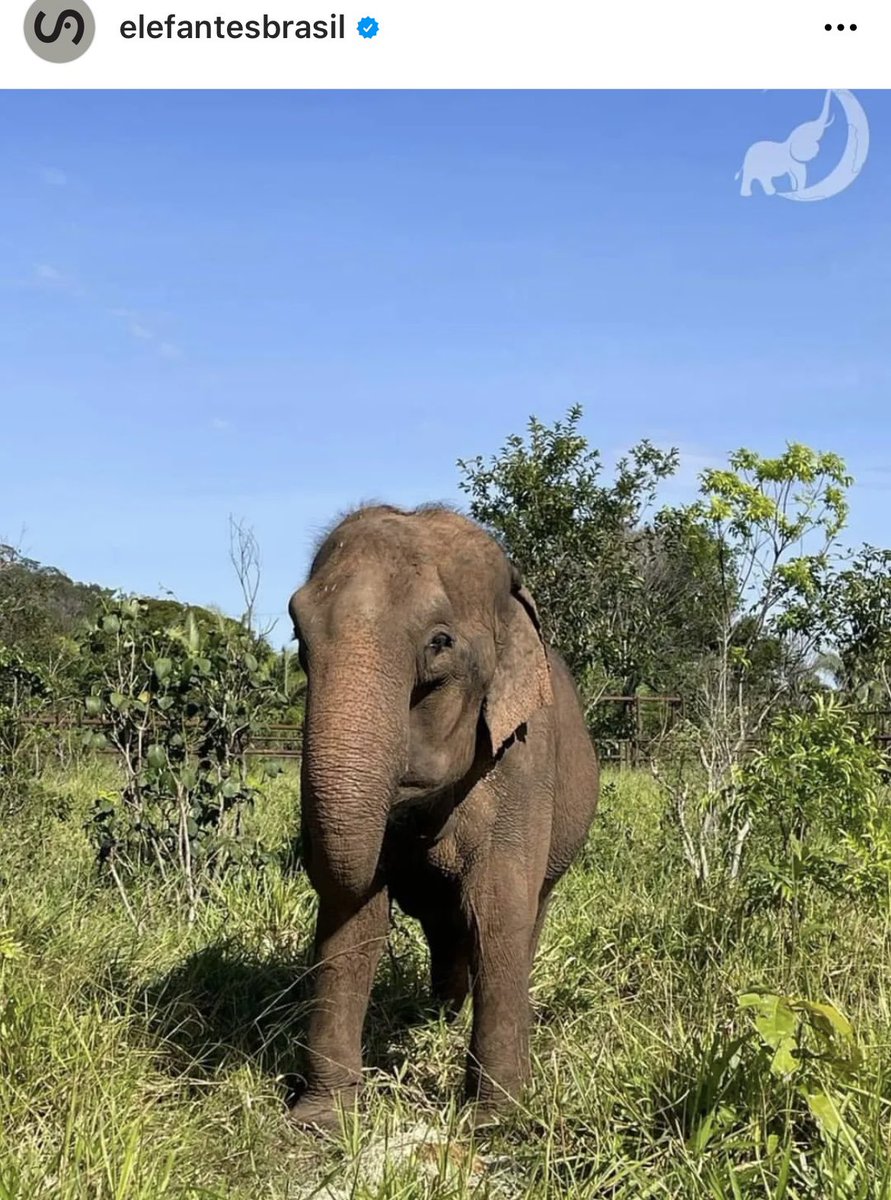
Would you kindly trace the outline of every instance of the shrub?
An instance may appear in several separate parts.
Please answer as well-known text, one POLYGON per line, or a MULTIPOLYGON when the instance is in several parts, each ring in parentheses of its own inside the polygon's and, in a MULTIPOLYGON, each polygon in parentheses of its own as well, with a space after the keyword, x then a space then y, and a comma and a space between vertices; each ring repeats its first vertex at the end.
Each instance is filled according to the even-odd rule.
POLYGON ((809 710, 782 712, 768 725, 763 744, 739 770, 737 796, 741 817, 752 827, 750 889, 795 903, 807 883, 832 891, 857 889, 886 891, 891 875, 891 832, 883 790, 884 759, 855 715, 831 696, 817 697, 809 710))
POLYGON ((105 604, 97 621, 87 632, 84 648, 91 655, 89 692, 84 699, 86 714, 96 720, 96 727, 85 734, 85 743, 96 748, 111 745, 125 774, 121 792, 98 797, 90 825, 101 859, 120 883, 119 869, 150 861, 165 873, 174 866, 186 883, 192 907, 199 870, 217 870, 250 852, 241 828, 241 810, 256 797, 247 780, 245 752, 254 729, 277 694, 270 667, 273 657, 247 630, 224 620, 199 626, 191 613, 178 623, 160 629, 149 620, 146 605, 135 599, 116 599, 105 604))

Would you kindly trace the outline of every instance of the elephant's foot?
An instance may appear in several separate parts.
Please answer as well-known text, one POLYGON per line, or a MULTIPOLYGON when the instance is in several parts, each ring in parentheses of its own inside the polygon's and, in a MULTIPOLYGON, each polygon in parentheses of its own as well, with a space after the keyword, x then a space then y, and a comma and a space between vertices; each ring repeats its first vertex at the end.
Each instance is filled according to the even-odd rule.
POLYGON ((469 1102, 466 1117, 466 1125, 473 1130, 485 1130, 494 1128, 500 1123, 510 1105, 509 1101, 495 1102, 491 1101, 469 1102))
POLYGON ((339 1133, 342 1128, 342 1116, 355 1109, 358 1095, 358 1088, 353 1087, 335 1093, 327 1092, 306 1092, 288 1109, 288 1121, 299 1129, 325 1133, 339 1133))
POLYGON ((477 1129, 498 1124, 516 1110, 525 1091, 525 1077, 520 1075, 502 1079, 499 1084, 489 1076, 481 1076, 476 1068, 469 1070, 465 1084, 465 1102, 468 1107, 468 1120, 471 1127, 477 1129))

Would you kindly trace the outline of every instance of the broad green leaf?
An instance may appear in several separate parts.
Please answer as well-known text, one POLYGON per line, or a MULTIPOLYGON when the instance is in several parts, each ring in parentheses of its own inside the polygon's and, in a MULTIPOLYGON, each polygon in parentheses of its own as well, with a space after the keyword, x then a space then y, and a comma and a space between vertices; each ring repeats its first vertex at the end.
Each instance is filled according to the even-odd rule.
POLYGON ((759 1006, 762 1002, 763 994, 759 992, 754 991, 752 992, 743 993, 738 996, 738 1003, 740 1007, 752 1007, 759 1006))
POLYGON ((771 1062, 771 1069, 775 1074, 784 1076, 792 1074, 800 1066, 800 1062, 795 1053, 797 1046, 795 1038, 790 1035, 781 1039, 777 1046, 771 1062))
POLYGON ((823 1019, 824 1027, 828 1026, 828 1031, 836 1034, 846 1040, 853 1038, 853 1030, 848 1020, 831 1004, 825 1002, 801 1001, 800 1003, 815 1017, 823 1019))
POLYGON ((146 761, 148 765, 156 769, 162 768, 166 765, 167 757, 165 750, 161 745, 153 744, 149 746, 146 755, 146 761))
POLYGON ((836 1136, 840 1131, 842 1123, 839 1111, 832 1099, 824 1090, 806 1093, 806 1100, 813 1115, 823 1131, 831 1136, 836 1136))
POLYGON ((786 997, 775 995, 764 996, 764 1002, 755 1022, 757 1029, 770 1045, 777 1046, 780 1041, 794 1033, 798 1025, 798 1018, 790 1006, 786 997))
POLYGON ((183 787, 189 790, 193 789, 197 785, 198 775, 196 769, 191 766, 184 766, 179 773, 180 781, 183 787))

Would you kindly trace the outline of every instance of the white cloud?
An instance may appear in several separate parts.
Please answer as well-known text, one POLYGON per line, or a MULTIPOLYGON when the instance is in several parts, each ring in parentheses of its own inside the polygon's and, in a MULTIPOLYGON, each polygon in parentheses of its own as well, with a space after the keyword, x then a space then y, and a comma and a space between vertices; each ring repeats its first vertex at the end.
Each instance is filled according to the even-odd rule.
POLYGON ((125 323, 128 333, 133 337, 142 341, 150 341, 154 339, 154 333, 141 319, 137 311, 125 308, 114 308, 107 310, 110 316, 125 323))
POLYGON ((160 357, 169 360, 175 359, 181 356, 181 352, 176 345, 168 341, 157 342, 157 336, 154 330, 147 325, 136 310, 127 308, 117 307, 108 310, 109 315, 125 324, 129 334, 138 340, 146 342, 155 342, 157 352, 160 357))
MULTIPOLYGON (((143 343, 152 343, 157 355, 166 360, 173 360, 182 357, 182 350, 175 344, 166 340, 158 340, 158 334, 142 317, 138 310, 122 307, 103 307, 107 316, 120 323, 131 337, 143 343)), ((73 280, 51 263, 35 263, 32 276, 25 286, 52 289, 79 299, 90 299, 89 294, 73 280)))

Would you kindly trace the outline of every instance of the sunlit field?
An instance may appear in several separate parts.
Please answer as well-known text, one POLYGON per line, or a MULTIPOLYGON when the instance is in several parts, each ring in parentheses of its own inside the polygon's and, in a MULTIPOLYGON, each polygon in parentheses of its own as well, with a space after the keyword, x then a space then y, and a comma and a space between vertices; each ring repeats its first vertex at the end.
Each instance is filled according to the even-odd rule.
POLYGON ((84 825, 97 792, 112 782, 107 762, 45 777, 41 796, 11 815, 0 832, 0 1191, 1 1200, 164 1200, 168 1198, 439 1197, 879 1197, 891 1195, 891 1048, 886 968, 891 924, 880 908, 814 899, 792 925, 782 909, 748 914, 735 897, 693 890, 663 825, 660 797, 645 772, 606 774, 601 810, 584 853, 558 890, 533 974, 534 1082, 523 1107, 486 1134, 465 1130, 459 1099, 469 1012, 450 1028, 428 1005, 425 947, 413 922, 397 914, 378 977, 366 1029, 367 1082, 360 1119, 338 1139, 317 1139, 289 1128, 284 1101, 298 1076, 310 981, 307 974, 315 900, 292 847, 300 797, 293 772, 268 783, 250 819, 269 862, 235 868, 203 892, 190 926, 181 894, 151 873, 128 890, 129 911, 108 878, 99 876, 84 825), (815 1122, 795 1082, 770 1070, 771 1053, 739 996, 752 987, 831 1003, 849 1020, 863 1056, 853 1072, 826 1075, 841 1121, 834 1137, 815 1122))

